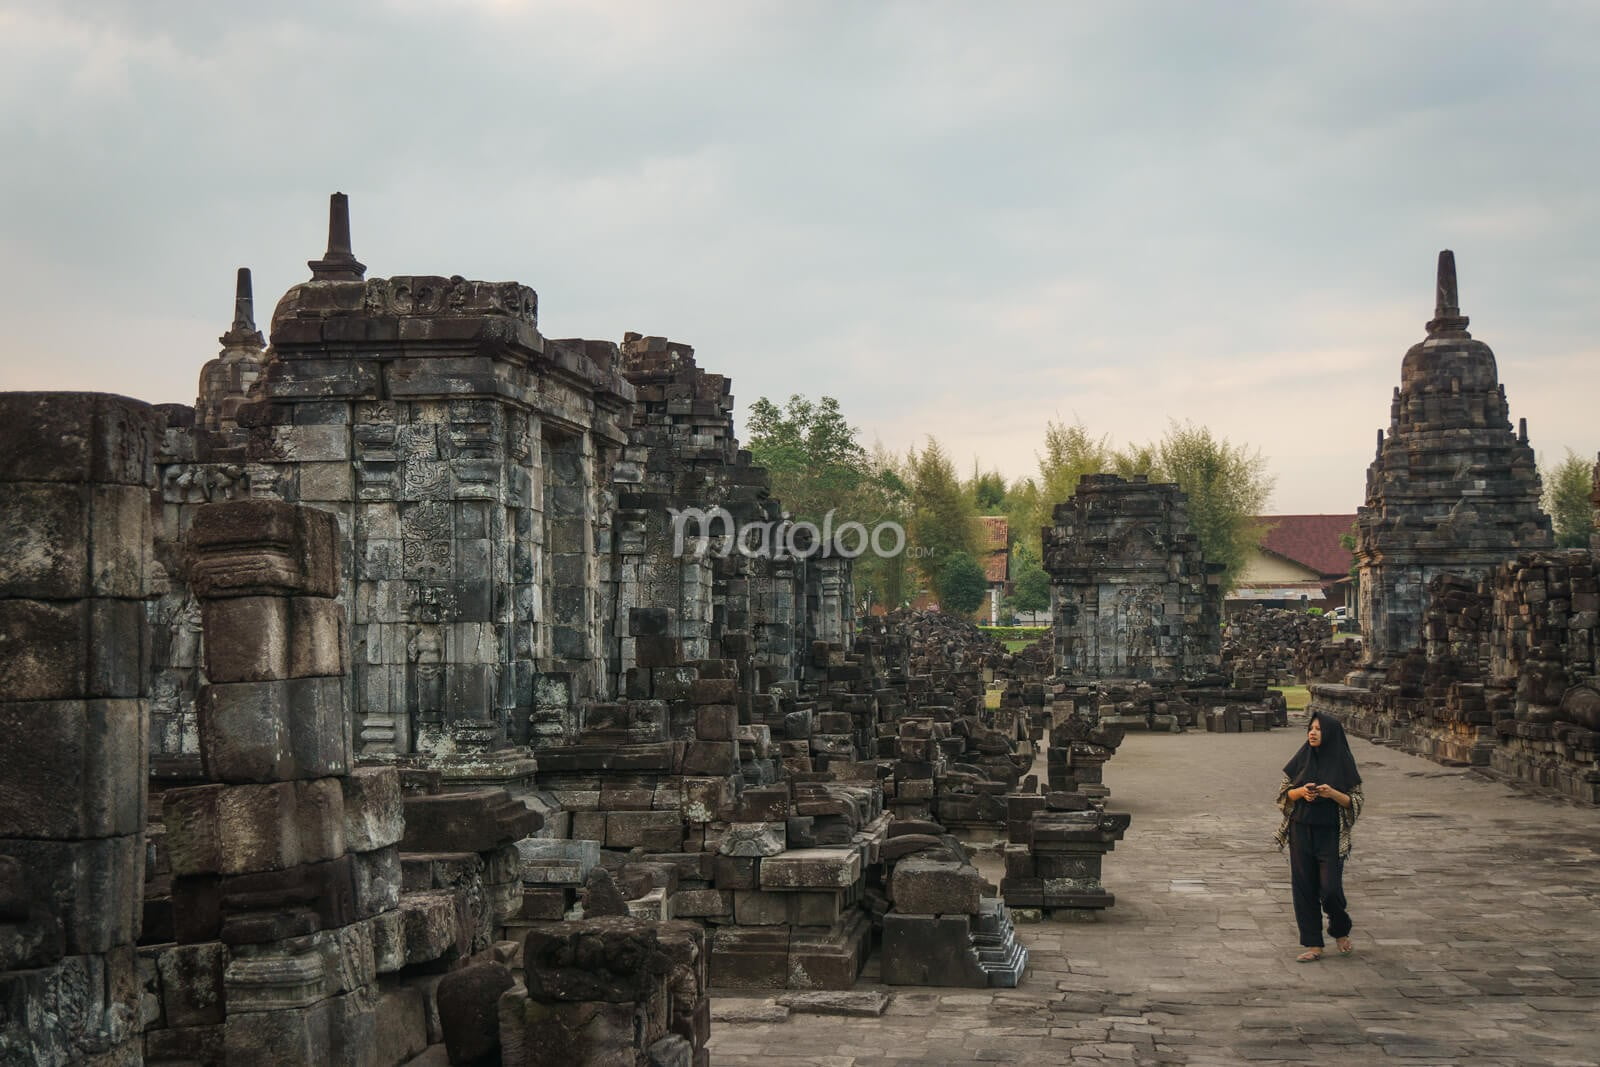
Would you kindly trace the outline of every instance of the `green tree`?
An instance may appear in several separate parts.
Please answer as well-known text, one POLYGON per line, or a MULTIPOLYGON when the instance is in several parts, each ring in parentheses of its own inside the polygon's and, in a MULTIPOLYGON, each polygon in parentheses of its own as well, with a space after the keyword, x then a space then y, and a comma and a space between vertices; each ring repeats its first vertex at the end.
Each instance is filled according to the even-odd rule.
POLYGON ((1541 506, 1551 516, 1557 548, 1587 548, 1594 529, 1594 506, 1589 498, 1593 489, 1593 466, 1568 448, 1563 459, 1544 470, 1541 506))
POLYGON ((747 411, 747 446, 755 463, 770 471, 773 494, 795 518, 819 522, 826 510, 844 508, 858 502, 854 496, 871 474, 867 454, 834 398, 824 396, 815 404, 796 393, 782 410, 765 397, 758 398, 747 411))
POLYGON ((1043 452, 1037 454, 1039 480, 1027 479, 1012 489, 1012 496, 1028 505, 1025 513, 1020 507, 1013 512, 1022 527, 1017 540, 1038 558, 1042 553, 1041 529, 1050 524, 1055 506, 1069 499, 1073 494, 1082 475, 1112 472, 1116 456, 1107 436, 1093 437, 1081 421, 1070 425, 1048 421, 1046 429, 1043 452))
POLYGON ((963 551, 957 551, 947 557, 938 572, 938 592, 941 612, 966 617, 977 611, 987 594, 988 584, 984 570, 973 556, 963 551))
POLYGON ((1038 559, 1022 544, 1018 544, 1012 554, 1013 590, 1010 603, 1015 611, 1031 613, 1047 610, 1050 606, 1051 592, 1049 576, 1038 559))
POLYGON ((973 480, 969 483, 978 515, 994 515, 1003 513, 1007 491, 1007 486, 1003 476, 993 471, 978 474, 975 468, 973 480))
POLYGON ((1222 581, 1224 592, 1229 591, 1252 550, 1259 545, 1263 530, 1255 518, 1265 510, 1274 482, 1259 451, 1236 445, 1214 436, 1208 428, 1172 422, 1164 438, 1152 446, 1155 463, 1148 473, 1152 480, 1176 482, 1188 498, 1188 518, 1208 562, 1223 564, 1222 581))
POLYGON ((962 486, 952 463, 935 438, 930 437, 922 451, 907 453, 910 495, 910 515, 909 544, 916 550, 919 569, 943 602, 940 576, 944 563, 959 552, 976 558, 979 544, 977 516, 973 498, 962 486))
MULTIPOLYGON (((835 527, 846 521, 860 522, 870 530, 882 522, 907 524, 910 496, 898 459, 879 445, 865 450, 834 398, 824 396, 815 404, 797 393, 782 409, 763 396, 751 405, 746 417, 747 442, 753 461, 769 470, 772 494, 794 518, 820 523, 829 509, 835 512, 835 527)), ((883 558, 870 551, 856 559, 853 569, 854 592, 862 602, 899 607, 908 597, 904 556, 883 558)))
MULTIPOLYGON (((876 442, 868 457, 869 479, 863 484, 860 495, 863 513, 871 519, 857 519, 872 527, 875 523, 894 522, 905 528, 910 520, 910 488, 905 480, 900 459, 876 442)), ((870 551, 856 559, 853 569, 853 582, 856 594, 866 605, 881 604, 892 610, 910 602, 910 580, 908 560, 903 551, 892 556, 880 556, 870 551)))

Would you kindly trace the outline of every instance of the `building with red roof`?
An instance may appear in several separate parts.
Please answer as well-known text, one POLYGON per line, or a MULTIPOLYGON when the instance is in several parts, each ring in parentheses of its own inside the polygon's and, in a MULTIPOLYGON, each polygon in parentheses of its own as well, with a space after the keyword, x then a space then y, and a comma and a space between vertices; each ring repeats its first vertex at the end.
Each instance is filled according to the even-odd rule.
POLYGON ((1254 604, 1276 607, 1314 607, 1328 609, 1345 604, 1353 557, 1352 551, 1342 545, 1339 538, 1352 533, 1356 514, 1329 514, 1262 516, 1257 519, 1267 529, 1258 551, 1248 559, 1226 603, 1230 608, 1254 604))

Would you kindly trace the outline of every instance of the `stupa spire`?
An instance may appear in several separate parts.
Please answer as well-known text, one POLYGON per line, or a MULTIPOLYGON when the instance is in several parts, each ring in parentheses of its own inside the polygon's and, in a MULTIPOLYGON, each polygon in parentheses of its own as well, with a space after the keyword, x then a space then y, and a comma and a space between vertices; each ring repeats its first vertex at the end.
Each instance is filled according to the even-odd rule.
POLYGON ((364 279, 366 267, 354 257, 351 244, 348 197, 341 192, 335 192, 330 196, 328 242, 327 251, 322 259, 307 262, 313 273, 313 280, 328 280, 359 281, 364 279))
POLYGON ((1436 304, 1433 319, 1427 323, 1426 327, 1429 337, 1444 336, 1470 337, 1466 329, 1470 319, 1460 313, 1456 266, 1453 251, 1448 249, 1439 251, 1436 278, 1436 304))
POLYGON ((265 348, 265 339, 258 329, 254 320, 252 275, 249 267, 239 267, 237 273, 234 317, 231 329, 219 338, 220 343, 227 347, 243 346, 265 348))

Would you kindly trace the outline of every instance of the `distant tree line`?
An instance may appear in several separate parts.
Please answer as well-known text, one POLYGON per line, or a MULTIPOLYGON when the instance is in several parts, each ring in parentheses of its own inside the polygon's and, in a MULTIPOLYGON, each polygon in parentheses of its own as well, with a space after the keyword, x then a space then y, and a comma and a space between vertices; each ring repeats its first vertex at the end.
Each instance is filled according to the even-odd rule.
POLYGON ((797 393, 781 407, 763 396, 749 407, 745 447, 772 475, 772 492, 794 518, 819 522, 831 508, 839 521, 899 522, 907 532, 907 551, 889 559, 868 553, 855 561, 856 596, 892 608, 908 604, 926 590, 949 612, 971 615, 987 596, 981 516, 1006 516, 1012 588, 1006 613, 1043 611, 1049 607, 1050 583, 1042 565, 1042 528, 1050 524, 1054 507, 1070 498, 1083 475, 1107 473, 1176 482, 1188 497, 1189 519, 1208 561, 1223 564, 1223 584, 1230 587, 1264 531, 1254 521, 1266 507, 1273 481, 1258 450, 1233 444, 1202 426, 1173 422, 1159 441, 1116 448, 1107 436, 1096 437, 1082 424, 1046 423, 1036 474, 1011 481, 975 461, 966 479, 934 435, 901 456, 878 445, 867 448, 831 396, 813 402, 797 393))

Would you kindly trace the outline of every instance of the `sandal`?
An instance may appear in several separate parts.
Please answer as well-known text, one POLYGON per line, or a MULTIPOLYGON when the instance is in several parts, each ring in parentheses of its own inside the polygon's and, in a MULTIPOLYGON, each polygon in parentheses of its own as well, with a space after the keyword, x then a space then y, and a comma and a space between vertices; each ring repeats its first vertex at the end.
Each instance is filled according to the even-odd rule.
POLYGON ((1337 939, 1338 950, 1341 956, 1348 956, 1352 954, 1354 950, 1350 937, 1346 936, 1337 939))
POLYGON ((1322 951, 1319 949, 1311 949, 1296 957, 1296 962, 1301 963, 1306 963, 1319 961, 1322 957, 1322 951))

